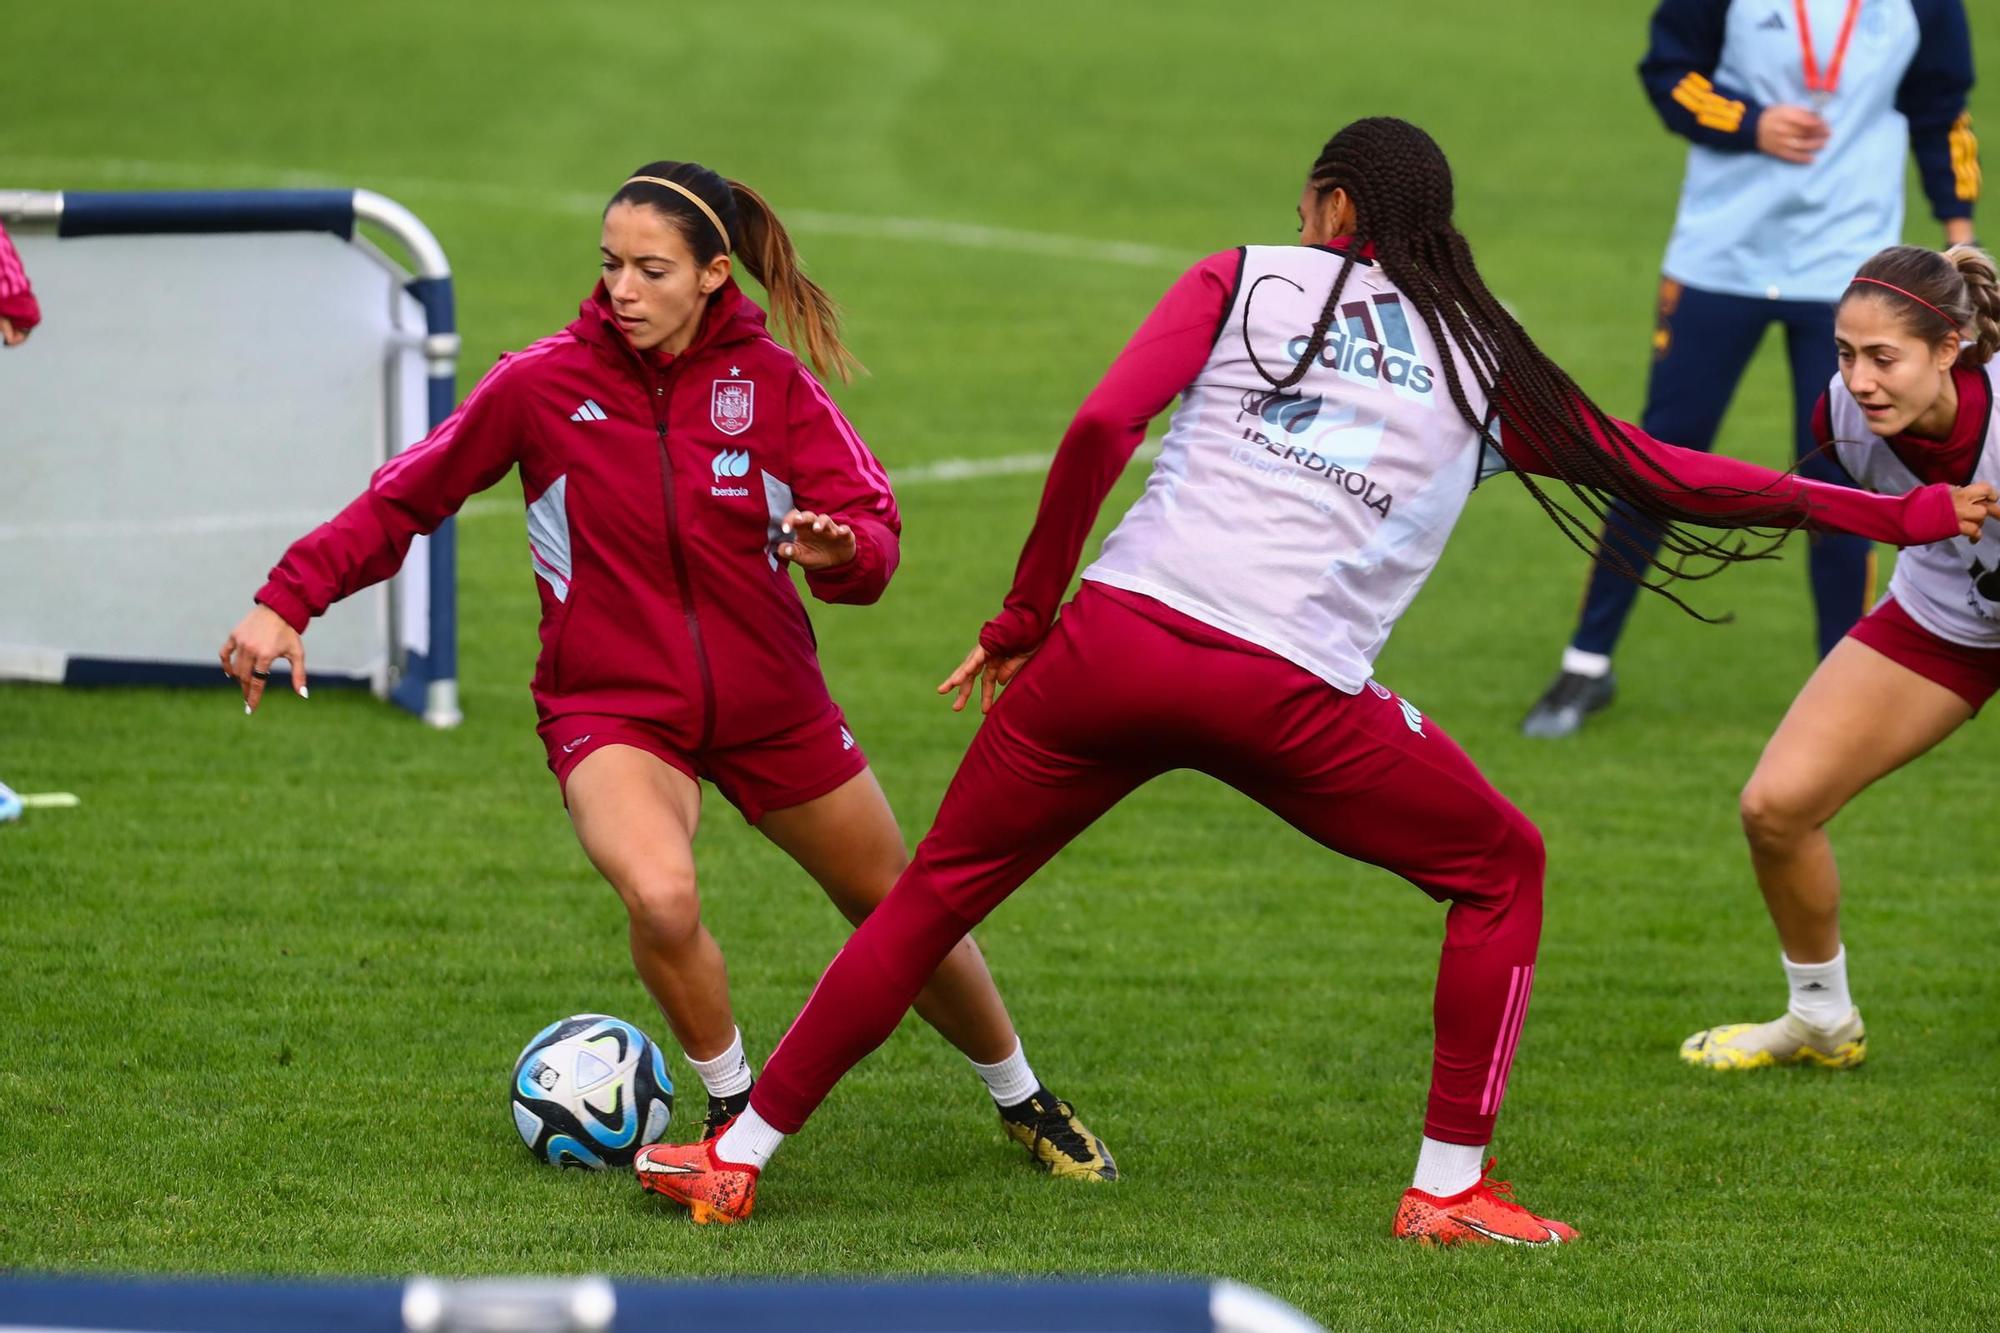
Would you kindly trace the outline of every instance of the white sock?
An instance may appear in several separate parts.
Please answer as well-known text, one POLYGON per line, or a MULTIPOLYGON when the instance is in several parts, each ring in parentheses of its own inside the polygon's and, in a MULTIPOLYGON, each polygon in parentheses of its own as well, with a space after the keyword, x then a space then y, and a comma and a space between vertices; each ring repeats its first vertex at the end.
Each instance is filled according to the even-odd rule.
POLYGON ((1488 1145, 1466 1145, 1442 1142, 1426 1136, 1422 1139, 1419 1158, 1414 1175, 1413 1187, 1425 1193, 1442 1198, 1461 1193, 1478 1183, 1483 1174, 1483 1164, 1488 1145))
POLYGON ((730 1046, 722 1053, 708 1060, 697 1060, 689 1056, 689 1063, 696 1071, 710 1095, 721 1098, 743 1093, 752 1086, 753 1074, 745 1056, 740 1029, 735 1030, 730 1046))
POLYGON ((1847 980, 1845 951, 1843 946, 1834 958, 1825 962, 1805 964, 1794 962, 1781 953, 1782 964, 1789 983, 1790 995, 1789 1011, 1804 1023, 1821 1030, 1835 1029, 1845 1021, 1853 1007, 1847 980))
POLYGON ((1023 1046, 1017 1037, 1016 1045, 1011 1055, 994 1064, 982 1064, 976 1061, 968 1061, 983 1081, 996 1104, 1003 1107, 1015 1105, 1029 1098, 1038 1088, 1039 1082, 1025 1058, 1023 1046))
POLYGON ((769 1125, 752 1109, 746 1108, 731 1124, 715 1143, 713 1153, 720 1160, 731 1164, 751 1166, 761 1171, 787 1136, 769 1125))
POLYGON ((1601 678, 1609 674, 1611 667, 1610 655, 1583 651, 1573 647, 1565 647, 1560 668, 1565 673, 1593 678, 1601 678))

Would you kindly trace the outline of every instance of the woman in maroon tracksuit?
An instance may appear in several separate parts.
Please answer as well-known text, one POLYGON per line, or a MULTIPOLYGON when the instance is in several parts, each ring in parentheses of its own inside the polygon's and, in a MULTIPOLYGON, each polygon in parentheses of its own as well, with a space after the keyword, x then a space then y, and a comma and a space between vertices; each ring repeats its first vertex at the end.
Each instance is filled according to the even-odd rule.
MULTIPOLYGON (((831 300, 801 273, 787 233, 758 194, 693 163, 657 162, 640 169, 614 193, 602 221, 602 280, 569 327, 501 360, 444 424, 378 470, 364 495, 287 550, 221 654, 254 711, 274 660, 288 660, 296 692, 308 692, 301 632, 334 601, 394 574, 411 542, 518 465, 527 502, 528 551, 541 600, 541 650, 532 686, 548 756, 583 849, 626 903, 634 963, 708 1091, 712 1126, 746 1104, 752 1076, 730 1005, 723 953, 700 920, 693 853, 703 777, 816 879, 851 922, 865 918, 908 862, 892 812, 820 674, 812 630, 786 566, 799 565, 812 592, 826 602, 873 603, 897 566, 900 520, 885 471, 810 372, 766 332, 764 313, 733 282, 731 251, 767 290, 793 336, 821 370, 850 371, 831 300)), ((974 1063, 1014 1136, 1047 1171, 1076 1178, 1113 1179, 1116 1170, 1102 1144, 1034 1077, 977 948, 968 939, 937 968, 918 1010, 974 1063)))

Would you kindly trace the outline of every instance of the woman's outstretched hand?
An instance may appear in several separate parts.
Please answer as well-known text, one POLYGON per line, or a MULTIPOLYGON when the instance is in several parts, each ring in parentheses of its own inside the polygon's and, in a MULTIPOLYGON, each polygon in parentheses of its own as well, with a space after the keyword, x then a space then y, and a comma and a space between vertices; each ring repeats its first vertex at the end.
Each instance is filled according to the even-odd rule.
POLYGON ((302 638, 282 617, 267 607, 258 605, 241 621, 222 646, 220 656, 225 673, 240 683, 247 713, 254 713, 267 684, 273 662, 281 659, 289 662, 292 687, 301 698, 309 697, 302 638))
POLYGON ((857 546, 852 528, 824 514, 792 509, 782 523, 783 538, 774 549, 780 559, 792 562, 807 570, 822 570, 844 565, 855 558, 857 546))
POLYGON ((963 711, 977 681, 981 698, 980 709, 982 714, 989 713, 997 693, 1008 685, 1033 652, 1002 659, 993 657, 982 647, 976 645, 957 669, 936 688, 940 696, 957 690, 957 695, 952 704, 953 711, 963 711))
POLYGON ((1978 541, 1983 523, 1990 518, 2000 517, 2000 498, 1991 484, 1980 482, 1970 486, 1953 488, 1952 493, 1962 535, 1970 540, 1978 541))

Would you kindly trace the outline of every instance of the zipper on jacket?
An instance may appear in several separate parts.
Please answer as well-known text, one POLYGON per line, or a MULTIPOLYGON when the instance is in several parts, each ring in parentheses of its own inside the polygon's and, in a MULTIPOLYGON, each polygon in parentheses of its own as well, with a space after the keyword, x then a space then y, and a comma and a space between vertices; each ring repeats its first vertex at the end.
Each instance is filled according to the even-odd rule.
POLYGON ((674 486, 674 472, 667 444, 666 378, 655 379, 654 385, 656 438, 659 453, 670 553, 697 665, 702 692, 703 720, 697 750, 705 750, 712 741, 716 722, 716 709, 714 681, 695 605, 691 577, 678 520, 674 486))

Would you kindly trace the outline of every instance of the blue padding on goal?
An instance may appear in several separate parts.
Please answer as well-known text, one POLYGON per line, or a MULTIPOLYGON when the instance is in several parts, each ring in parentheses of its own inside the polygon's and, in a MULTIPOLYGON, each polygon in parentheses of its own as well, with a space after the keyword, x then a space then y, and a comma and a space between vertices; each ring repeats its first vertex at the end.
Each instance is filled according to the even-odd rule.
POLYGON ((425 311, 428 328, 431 333, 455 332, 455 302, 452 281, 449 277, 418 277, 406 283, 406 289, 425 311))
POLYGON ((113 235, 185 233, 325 231, 350 240, 356 227, 352 190, 301 190, 289 191, 64 192, 58 235, 65 238, 113 235))
MULTIPOLYGON (((219 661, 203 664, 78 657, 71 657, 65 660, 62 684, 66 686, 135 685, 222 687, 236 691, 238 683, 224 674, 219 661)), ((312 686, 368 688, 372 683, 369 677, 342 673, 311 671, 309 662, 309 679, 312 686)), ((289 689, 289 667, 279 666, 273 670, 273 684, 289 689)))
POLYGON ((456 622, 457 576, 456 569, 456 518, 446 521, 432 536, 429 546, 430 572, 430 654, 428 667, 431 678, 455 681, 458 673, 456 622))
MULTIPOLYGON (((433 680, 443 678, 430 656, 410 650, 405 656, 402 666, 402 675, 389 694, 390 702, 420 717, 426 712, 428 688, 433 680)), ((439 631, 435 622, 431 628, 434 640, 439 631)))

